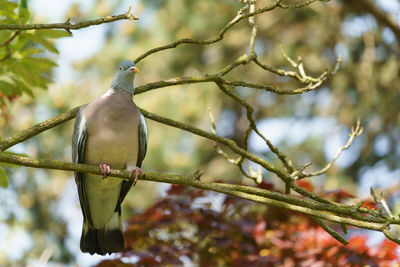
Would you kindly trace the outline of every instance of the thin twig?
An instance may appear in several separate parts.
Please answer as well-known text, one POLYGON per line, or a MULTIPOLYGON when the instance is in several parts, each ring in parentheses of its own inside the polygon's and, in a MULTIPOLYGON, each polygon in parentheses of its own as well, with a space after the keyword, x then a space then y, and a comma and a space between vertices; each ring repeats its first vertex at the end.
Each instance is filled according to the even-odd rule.
POLYGON ((379 197, 373 188, 371 186, 370 191, 370 192, 372 196, 373 197, 375 202, 380 203, 385 211, 389 216, 391 218, 395 218, 388 205, 384 197, 383 196, 383 191, 379 192, 379 197))
POLYGON ((284 4, 280 3, 279 6, 280 7, 284 9, 293 8, 300 8, 308 6, 314 2, 319 1, 323 2, 327 2, 330 0, 308 0, 300 3, 292 4, 284 4))
MULTIPOLYGON (((243 156, 239 155, 237 158, 233 158, 223 151, 223 149, 219 146, 217 142, 214 142, 214 148, 215 152, 221 156, 228 162, 238 167, 242 174, 246 177, 251 179, 258 184, 262 182, 262 176, 261 178, 261 182, 258 174, 256 175, 251 175, 247 174, 241 165, 243 161, 243 156)), ((216 125, 214 117, 211 111, 211 109, 208 109, 211 125, 211 129, 212 133, 216 135, 216 125)))
POLYGON ((0 30, 19 30, 17 31, 26 30, 30 30, 34 29, 38 30, 47 29, 63 29, 70 33, 71 33, 71 30, 76 30, 94 25, 100 25, 98 24, 108 23, 120 20, 128 19, 129 20, 138 20, 139 18, 135 16, 131 13, 131 6, 127 12, 119 15, 107 16, 97 19, 80 22, 75 24, 71 24, 69 18, 66 22, 62 23, 38 24, 26 24, 22 25, 16 24, 0 24, 0 30))
POLYGON ((157 47, 149 50, 133 60, 136 64, 148 56, 157 52, 177 47, 178 45, 185 44, 208 45, 215 43, 223 39, 225 34, 229 29, 242 20, 262 13, 270 11, 276 8, 282 0, 275 0, 273 3, 263 8, 253 11, 255 12, 244 13, 245 7, 239 10, 236 16, 222 28, 216 37, 206 40, 199 40, 188 38, 181 39, 163 46, 157 47))
MULTIPOLYGON (((294 171, 290 161, 287 160, 287 156, 280 152, 279 149, 272 144, 258 129, 254 120, 252 116, 254 111, 253 107, 242 98, 231 90, 227 88, 220 83, 216 83, 220 90, 229 96, 237 102, 246 109, 247 118, 250 124, 250 128, 255 131, 258 136, 263 139, 272 152, 276 154, 283 164, 284 164, 285 168, 290 172, 294 171)), ((247 131, 244 136, 245 140, 249 137, 247 131)))
POLYGON ((12 42, 19 34, 19 32, 17 31, 13 33, 11 37, 7 40, 0 44, 0 48, 6 46, 12 42))
POLYGON ((334 158, 328 163, 327 163, 325 167, 318 171, 310 173, 301 172, 297 177, 299 177, 296 179, 302 179, 308 177, 316 176, 320 175, 324 173, 330 168, 332 167, 343 151, 350 147, 356 137, 362 134, 363 130, 362 126, 361 128, 360 118, 358 118, 355 127, 353 126, 350 135, 349 133, 349 138, 346 144, 345 145, 340 147, 337 152, 334 158))
POLYGON ((332 228, 328 225, 322 220, 316 217, 312 216, 313 220, 323 229, 328 233, 334 238, 341 243, 345 245, 348 245, 349 243, 348 241, 332 228))
POLYGON ((7 53, 4 57, 0 59, 0 63, 1 62, 7 61, 6 60, 11 58, 11 50, 8 45, 7 47, 6 45, 7 53))

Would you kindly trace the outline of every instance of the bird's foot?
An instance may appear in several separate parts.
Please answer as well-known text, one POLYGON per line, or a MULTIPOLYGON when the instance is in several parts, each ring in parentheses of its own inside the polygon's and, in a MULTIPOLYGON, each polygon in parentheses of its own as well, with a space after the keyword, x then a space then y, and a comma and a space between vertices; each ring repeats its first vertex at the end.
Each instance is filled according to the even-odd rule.
POLYGON ((103 163, 99 164, 99 167, 103 177, 103 179, 107 178, 107 177, 111 172, 111 170, 110 165, 104 164, 106 163, 103 163))
POLYGON ((135 171, 135 174, 134 183, 133 185, 134 187, 138 179, 140 173, 141 174, 145 174, 143 170, 142 169, 138 167, 134 167, 133 169, 129 171, 129 176, 131 179, 133 174, 135 171))

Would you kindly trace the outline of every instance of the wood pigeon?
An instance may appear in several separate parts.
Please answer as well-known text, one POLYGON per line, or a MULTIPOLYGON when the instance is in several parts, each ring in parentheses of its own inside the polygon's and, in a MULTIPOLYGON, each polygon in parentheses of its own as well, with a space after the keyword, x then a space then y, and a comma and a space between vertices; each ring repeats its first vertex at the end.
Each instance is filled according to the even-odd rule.
POLYGON ((83 213, 83 226, 80 244, 81 251, 103 255, 121 251, 124 247, 124 240, 121 217, 121 204, 130 189, 137 181, 139 173, 144 173, 140 168, 146 154, 148 133, 145 120, 132 99, 134 90, 133 83, 135 75, 138 71, 133 62, 129 60, 124 60, 116 68, 111 87, 104 95, 81 108, 76 116, 72 141, 72 157, 74 163, 83 163, 99 166, 103 176, 75 172, 75 180, 77 185, 81 208, 83 213), (128 181, 119 178, 107 177, 111 169, 128 169, 131 177, 135 171, 135 179, 128 181))

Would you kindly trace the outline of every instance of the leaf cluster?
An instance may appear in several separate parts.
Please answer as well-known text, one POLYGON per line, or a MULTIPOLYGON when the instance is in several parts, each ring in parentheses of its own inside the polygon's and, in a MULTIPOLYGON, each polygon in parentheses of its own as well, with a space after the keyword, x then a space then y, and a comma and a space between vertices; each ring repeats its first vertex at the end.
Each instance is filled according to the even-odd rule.
MULTIPOLYGON (((72 36, 68 33, 61 30, 49 29, 45 30, 15 31, 0 30, 0 106, 4 106, 7 101, 11 101, 24 93, 34 97, 34 89, 39 88, 46 89, 51 80, 51 69, 57 65, 51 55, 58 54, 59 52, 54 44, 53 40, 61 37, 72 36)), ((26 6, 26 1, 21 1, 20 5, 10 1, 2 0, 0 2, 0 24, 26 24, 29 20, 30 14, 26 6)))
MULTIPOLYGON (((96 266, 145 266, 180 265, 187 263, 203 266, 351 266, 393 266, 399 259, 395 252, 399 246, 395 243, 385 239, 377 248, 368 247, 367 242, 368 237, 362 234, 357 234, 350 237, 350 243, 347 247, 332 238, 308 216, 296 214, 290 211, 241 200, 237 198, 199 190, 180 185, 172 185, 165 197, 143 212, 130 218, 126 232, 126 249, 115 259, 101 262, 96 266), (138 258, 134 264, 123 263, 123 258, 138 258)), ((328 196, 338 199, 351 195, 341 190, 336 192, 330 192, 328 196)), ((263 183, 258 186, 265 189, 273 189, 273 184, 263 183)))

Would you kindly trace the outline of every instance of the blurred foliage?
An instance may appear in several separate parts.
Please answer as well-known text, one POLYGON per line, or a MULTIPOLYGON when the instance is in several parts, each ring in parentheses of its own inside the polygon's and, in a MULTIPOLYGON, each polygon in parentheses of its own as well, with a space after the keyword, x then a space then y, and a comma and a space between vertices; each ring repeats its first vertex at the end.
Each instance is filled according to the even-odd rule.
MULTIPOLYGON (((290 118, 294 122, 308 122, 316 118, 330 120, 341 130, 339 140, 344 144, 348 130, 358 117, 362 118, 365 133, 354 145, 351 155, 343 165, 336 165, 325 175, 313 178, 315 191, 333 192, 341 188, 356 196, 366 174, 371 173, 369 183, 373 184, 399 170, 400 143, 399 42, 385 25, 379 24, 373 16, 350 1, 332 1, 328 3, 315 3, 303 9, 276 10, 256 17, 258 32, 255 48, 261 62, 278 68, 291 69, 279 51, 279 42, 292 59, 301 56, 308 74, 316 75, 333 66, 337 55, 342 54, 343 68, 320 90, 302 95, 282 96, 249 88, 234 88, 238 93, 254 106, 258 123, 271 119, 284 120, 290 118), (383 168, 384 172, 375 172, 377 168, 383 168)), ((193 261, 201 263, 203 253, 210 256, 210 262, 275 262, 291 264, 291 258, 320 262, 341 254, 344 265, 352 259, 361 264, 378 264, 380 255, 389 262, 394 259, 392 242, 384 241, 377 250, 365 246, 365 232, 352 235, 350 247, 344 248, 304 216, 230 198, 224 198, 223 209, 216 211, 205 204, 195 207, 189 202, 210 194, 187 189, 175 194, 162 198, 165 186, 152 183, 139 182, 126 199, 123 212, 130 225, 127 231, 130 249, 119 256, 136 256, 153 264, 155 252, 172 263, 183 260, 178 256, 191 255, 193 261), (167 232, 180 241, 167 243, 151 229, 167 232), (193 235, 193 231, 201 231, 203 239, 188 240, 187 234, 193 235), (168 210, 181 218, 176 222, 165 214, 162 210, 168 210), (191 250, 180 250, 181 246, 188 246, 191 250), (231 236, 229 241, 222 233, 231 236)), ((133 8, 140 20, 134 23, 127 21, 104 25, 105 37, 103 47, 91 57, 74 62, 71 79, 63 83, 50 83, 55 64, 57 47, 52 40, 67 34, 59 31, 22 31, 8 44, 0 47, 0 102, 7 117, 0 117, 0 134, 3 138, 68 109, 88 102, 104 93, 110 84, 115 65, 122 59, 133 59, 151 48, 186 37, 205 39, 213 37, 234 17, 240 5, 239 1, 143 0, 133 8)), ((0 188, 0 229, 8 235, 0 237, 7 245, 22 230, 29 238, 17 256, 0 244, 0 265, 16 266, 37 261, 47 251, 51 251, 50 263, 73 264, 80 261, 79 240, 81 223, 80 210, 71 173, 8 167, 4 167, 10 178, 8 189, 0 188)), ((158 114, 191 124, 203 129, 211 129, 206 109, 210 108, 217 120, 217 132, 239 143, 247 126, 246 115, 242 108, 217 90, 214 84, 194 84, 159 89, 135 96, 135 102, 141 107, 158 114)), ((225 182, 241 182, 243 178, 240 172, 213 151, 213 142, 149 121, 149 150, 143 166, 145 170, 164 172, 191 173, 197 169, 205 170, 204 180, 221 179, 225 182)), ((245 20, 228 32, 222 42, 209 46, 184 45, 152 55, 138 64, 140 72, 135 81, 136 85, 175 77, 214 73, 247 51, 250 28, 245 20)), ((333 142, 335 129, 319 134, 317 129, 295 128, 293 123, 281 141, 274 143, 297 165, 312 161, 312 169, 319 169, 331 158, 326 154, 327 146, 333 142), (287 137, 290 133, 308 137, 296 142, 287 137)), ((33 138, 16 147, 14 151, 36 157, 70 161, 70 141, 73 124, 69 122, 33 138)), ((300 86, 296 81, 270 74, 253 65, 239 68, 228 75, 231 79, 251 81, 292 89, 300 86)), ((130 2, 97 0, 87 11, 75 2, 68 12, 68 16, 79 19, 113 14, 122 9, 126 10, 130 2)), ((11 1, 0 0, 0 23, 26 23, 29 18, 28 12, 11 1)), ((274 164, 280 164, 267 149, 251 144, 249 148, 274 164)), ((398 193, 393 193, 388 200, 397 215, 400 209, 398 193)), ((0 44, 10 40, 14 32, 0 31, 0 44)), ((276 129, 264 130, 267 139, 276 133, 276 129)), ((265 172, 264 180, 276 182, 274 177, 265 172)), ((257 6, 261 7, 271 2, 259 0, 257 6)))
MULTIPOLYGON (((25 93, 33 97, 35 88, 41 88, 46 89, 50 81, 50 70, 57 65, 51 57, 51 53, 59 53, 52 40, 56 38, 71 36, 69 33, 59 30, 41 30, 19 31, 10 31, 2 30, 0 34, 0 106, 3 112, 5 111, 5 102, 11 101, 25 93)), ((0 8, 0 24, 24 24, 28 22, 30 15, 27 6, 27 1, 20 1, 20 5, 7 0, 0 0, 0 8)))
MULTIPOLYGON (((51 30, 9 31, 2 30, 0 33, 0 116, 7 121, 10 115, 7 111, 6 104, 15 100, 24 93, 33 98, 35 94, 35 89, 46 89, 50 81, 51 69, 57 66, 52 55, 59 52, 53 42, 53 39, 59 38, 71 35, 64 31, 56 30, 51 30)), ((19 4, 6 0, 0 0, 0 24, 26 24, 30 18, 30 14, 27 8, 27 0, 20 0, 19 4)), ((8 187, 8 179, 7 174, 3 168, 4 164, 0 164, 0 187, 8 187)))
MULTIPOLYGON (((205 266, 317 266, 396 266, 400 258, 395 252, 399 246, 391 241, 385 240, 377 246, 371 247, 367 246, 367 237, 362 235, 355 235, 350 238, 348 247, 343 245, 332 238, 309 217, 288 211, 241 200, 233 197, 193 189, 178 185, 173 185, 165 197, 143 212, 130 218, 125 234, 126 238, 126 248, 116 259, 102 261, 96 267, 139 266, 205 266), (128 258, 132 259, 131 265, 123 261, 128 258)), ((330 193, 330 197, 342 198, 346 192, 339 191, 330 193)), ((273 184, 263 183, 259 187, 272 190, 273 184)))

